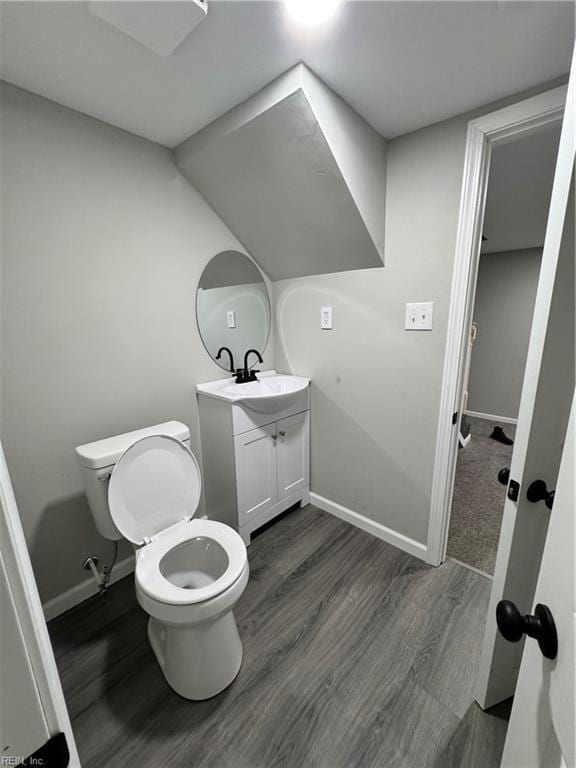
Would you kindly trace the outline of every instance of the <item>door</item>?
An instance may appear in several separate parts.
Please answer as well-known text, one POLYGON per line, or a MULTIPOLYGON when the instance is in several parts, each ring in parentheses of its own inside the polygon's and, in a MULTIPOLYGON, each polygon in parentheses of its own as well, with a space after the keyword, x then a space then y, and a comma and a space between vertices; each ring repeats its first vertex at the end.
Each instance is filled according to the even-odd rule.
POLYGON ((575 68, 573 60, 544 246, 512 462, 481 658, 476 683, 475 698, 484 709, 514 695, 523 645, 508 643, 498 634, 495 617, 496 606, 502 598, 514 602, 523 614, 529 613, 533 603, 539 565, 541 561, 550 514, 544 503, 531 503, 526 496, 528 487, 535 479, 544 479, 550 489, 556 484, 574 386, 574 201, 572 188, 575 147, 575 68))
POLYGON ((574 688, 575 684, 575 641, 576 599, 574 563, 576 541, 575 536, 575 411, 576 405, 573 401, 572 409, 540 571, 534 601, 549 607, 556 627, 558 639, 558 654, 555 660, 545 658, 534 640, 526 640, 502 761, 503 768, 560 768, 562 757, 566 766, 574 767, 576 761, 574 688))
POLYGON ((29 765, 45 765, 51 768, 79 768, 80 764, 37 588, 3 452, 0 445, 0 754, 0 765, 15 765, 30 757, 29 765))
POLYGON ((309 466, 308 411, 277 421, 278 436, 277 447, 278 487, 278 500, 280 501, 298 493, 303 493, 308 486, 309 466))
POLYGON ((0 625, 1 629, 0 674, 1 679, 0 694, 0 752, 3 759, 17 761, 19 756, 28 757, 51 737, 46 721, 39 693, 36 687, 34 672, 28 655, 24 633, 20 623, 16 605, 10 586, 7 570, 0 552, 0 625))
POLYGON ((277 428, 275 423, 252 430, 235 437, 235 462, 236 472, 239 525, 244 525, 253 515, 261 513, 270 508, 278 502, 276 462, 276 452, 277 428))

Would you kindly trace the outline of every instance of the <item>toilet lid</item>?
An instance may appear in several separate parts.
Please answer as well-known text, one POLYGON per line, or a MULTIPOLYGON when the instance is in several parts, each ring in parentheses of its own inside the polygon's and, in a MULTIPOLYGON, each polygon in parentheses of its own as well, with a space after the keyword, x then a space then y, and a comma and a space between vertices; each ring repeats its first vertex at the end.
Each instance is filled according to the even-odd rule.
POLYGON ((195 456, 180 440, 166 435, 155 435, 140 439, 125 451, 115 465, 110 480, 108 492, 109 509, 114 523, 125 538, 135 544, 143 544, 146 537, 151 537, 186 517, 194 516, 199 502, 201 486, 201 473, 195 456))

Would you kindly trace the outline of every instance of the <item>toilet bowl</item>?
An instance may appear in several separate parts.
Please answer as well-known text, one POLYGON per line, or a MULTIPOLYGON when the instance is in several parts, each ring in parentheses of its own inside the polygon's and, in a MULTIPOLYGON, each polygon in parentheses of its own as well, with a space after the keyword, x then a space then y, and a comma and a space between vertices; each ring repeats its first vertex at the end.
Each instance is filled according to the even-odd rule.
POLYGON ((192 452, 176 437, 157 434, 140 439, 125 450, 112 469, 108 490, 108 504, 111 517, 119 532, 136 546, 135 586, 138 602, 149 615, 148 636, 157 660, 168 683, 176 692, 187 699, 200 700, 212 697, 228 686, 238 674, 242 659, 242 644, 232 612, 248 581, 249 571, 246 548, 239 534, 224 524, 204 519, 194 519, 200 497, 201 479, 199 466, 192 452))

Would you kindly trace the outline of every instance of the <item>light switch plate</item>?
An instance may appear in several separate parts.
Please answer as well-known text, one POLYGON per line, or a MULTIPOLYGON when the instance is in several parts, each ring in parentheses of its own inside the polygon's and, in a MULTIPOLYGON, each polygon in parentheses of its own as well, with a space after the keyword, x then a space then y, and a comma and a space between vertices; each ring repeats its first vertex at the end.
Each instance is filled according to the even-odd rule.
POLYGON ((322 306, 321 309, 321 329, 329 330, 333 328, 332 321, 332 306, 322 306))
POLYGON ((421 302, 417 303, 406 303, 405 326, 405 330, 432 330, 433 324, 433 302, 421 302))
POLYGON ((236 313, 232 310, 226 312, 227 318, 227 327, 230 328, 236 328, 235 314, 236 313))

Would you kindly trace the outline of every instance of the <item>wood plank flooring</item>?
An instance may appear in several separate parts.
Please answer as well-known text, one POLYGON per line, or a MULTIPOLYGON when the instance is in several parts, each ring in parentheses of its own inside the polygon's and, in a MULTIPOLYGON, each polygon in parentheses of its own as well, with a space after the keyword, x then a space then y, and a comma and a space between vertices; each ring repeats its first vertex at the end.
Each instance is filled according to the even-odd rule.
POLYGON ((184 701, 167 686, 150 649, 145 632, 147 617, 136 603, 131 576, 115 584, 106 596, 93 598, 48 624, 84 768, 201 768, 424 768, 492 768, 498 767, 507 725, 505 713, 483 713, 472 700, 472 686, 482 638, 490 581, 451 561, 436 569, 311 506, 291 512, 257 536, 249 548, 251 578, 235 613, 244 646, 244 662, 238 678, 224 693, 203 703, 184 701))

